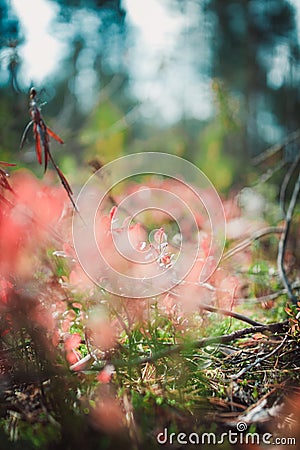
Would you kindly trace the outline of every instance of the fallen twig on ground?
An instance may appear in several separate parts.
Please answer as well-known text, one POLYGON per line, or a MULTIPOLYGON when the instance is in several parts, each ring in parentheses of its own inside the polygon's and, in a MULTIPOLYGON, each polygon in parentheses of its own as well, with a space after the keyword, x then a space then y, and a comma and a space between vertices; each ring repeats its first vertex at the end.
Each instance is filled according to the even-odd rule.
POLYGON ((216 344, 225 344, 244 337, 251 334, 268 331, 274 333, 283 332, 288 325, 289 321, 287 319, 286 321, 250 327, 238 330, 226 335, 216 336, 204 338, 188 343, 188 347, 185 343, 170 346, 166 349, 161 350, 152 355, 146 357, 136 358, 130 361, 126 360, 115 360, 111 362, 115 367, 130 366, 137 366, 142 364, 154 362, 162 358, 168 357, 179 352, 183 351, 187 348, 202 348, 216 344))
POLYGON ((254 362, 251 363, 245 367, 236 374, 231 376, 230 379, 232 380, 236 380, 239 378, 251 369, 262 362, 263 361, 269 358, 278 352, 284 345, 286 341, 288 336, 286 335, 280 344, 276 347, 269 353, 261 357, 256 358, 254 362))

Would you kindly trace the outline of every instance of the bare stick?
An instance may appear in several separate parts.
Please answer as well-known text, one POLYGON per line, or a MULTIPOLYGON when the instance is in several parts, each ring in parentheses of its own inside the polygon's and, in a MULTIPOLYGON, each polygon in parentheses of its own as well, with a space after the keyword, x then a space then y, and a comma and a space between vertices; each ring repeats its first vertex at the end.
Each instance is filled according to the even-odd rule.
POLYGON ((191 349, 191 347, 196 348, 202 348, 216 344, 225 344, 241 338, 251 334, 268 331, 274 333, 283 332, 288 325, 289 321, 287 321, 265 325, 251 327, 235 331, 230 334, 205 338, 189 343, 188 347, 184 343, 176 345, 168 346, 168 348, 159 351, 152 355, 145 357, 132 359, 131 361, 125 360, 116 360, 111 362, 115 367, 130 366, 136 366, 147 363, 152 363, 162 358, 168 357, 179 352, 183 351, 187 348, 191 349))
POLYGON ((229 310, 225 310, 220 308, 204 304, 200 304, 202 305, 199 305, 199 309, 203 309, 212 312, 231 317, 249 324, 255 326, 263 326, 264 324, 260 322, 254 320, 248 317, 238 313, 229 310))
POLYGON ((297 305, 298 299, 293 293, 292 288, 286 274, 284 266, 284 258, 288 237, 289 232, 294 210, 299 193, 300 189, 300 171, 290 200, 289 206, 285 218, 285 223, 283 231, 279 242, 278 249, 277 264, 279 273, 284 286, 291 301, 297 305))
POLYGON ((273 169, 269 168, 266 172, 262 174, 259 178, 252 186, 256 186, 266 182, 276 173, 282 169, 287 163, 283 158, 273 169))
POLYGON ((248 246, 252 244, 255 240, 257 240, 266 235, 276 233, 282 233, 284 228, 280 227, 269 227, 258 231, 254 233, 248 238, 241 242, 235 247, 229 250, 223 255, 222 260, 223 261, 231 257, 238 252, 243 250, 248 246))
POLYGON ((300 160, 300 153, 299 155, 292 164, 286 174, 281 185, 280 194, 280 205, 284 215, 285 213, 286 215, 285 200, 286 192, 288 185, 293 173, 297 166, 300 160))
POLYGON ((239 378, 252 368, 259 364, 263 361, 269 358, 278 352, 284 345, 286 341, 288 336, 286 335, 280 344, 272 351, 266 355, 263 356, 256 359, 255 361, 244 368, 239 372, 236 374, 230 377, 231 380, 235 380, 239 378))
MULTIPOLYGON (((235 301, 242 304, 246 302, 254 303, 252 302, 260 303, 265 302, 276 299, 276 298, 287 293, 287 289, 280 289, 282 290, 277 290, 277 291, 270 294, 258 297, 253 297, 237 298, 235 301)), ((291 284, 292 288, 293 289, 298 288, 300 287, 300 283, 299 282, 295 282, 291 284)))

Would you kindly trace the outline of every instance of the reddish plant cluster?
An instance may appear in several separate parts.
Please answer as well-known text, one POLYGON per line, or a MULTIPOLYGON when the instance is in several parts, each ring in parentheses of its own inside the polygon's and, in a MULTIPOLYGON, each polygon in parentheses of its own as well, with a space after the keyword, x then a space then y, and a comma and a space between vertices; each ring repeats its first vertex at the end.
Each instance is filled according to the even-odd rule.
MULTIPOLYGON (((1 187, 0 196, 0 252, 3 256, 0 261, 0 334, 3 349, 14 349, 13 354, 7 353, 3 360, 1 377, 7 380, 14 377, 34 379, 38 377, 54 380, 58 376, 74 380, 66 388, 75 391, 86 382, 92 385, 90 397, 86 394, 77 399, 82 409, 88 411, 89 425, 99 432, 118 433, 123 431, 128 415, 116 394, 113 381, 116 377, 114 358, 128 351, 128 338, 136 333, 150 344, 157 326, 153 316, 154 310, 173 332, 173 343, 183 343, 189 334, 194 338, 204 334, 208 321, 205 307, 219 308, 231 312, 241 294, 242 279, 232 267, 248 267, 250 259, 250 251, 239 252, 223 264, 203 283, 199 282, 199 276, 207 260, 213 265, 209 219, 204 210, 196 215, 200 246, 193 260, 186 251, 184 262, 189 268, 187 275, 161 294, 149 299, 117 296, 101 288, 101 283, 113 288, 120 287, 117 277, 111 276, 104 265, 94 267, 99 287, 83 269, 72 244, 70 208, 66 208, 66 197, 63 187, 53 186, 51 177, 41 181, 27 171, 15 171, 9 181, 4 170, 0 174, 1 187), (19 354, 14 350, 20 346, 22 350, 19 354)), ((155 274, 167 274, 175 268, 180 246, 178 231, 170 218, 154 211, 153 216, 145 215, 130 223, 126 210, 111 205, 105 210, 99 210, 93 223, 97 246, 92 248, 86 239, 81 239, 87 260, 94 261, 95 252, 102 251, 105 263, 119 272, 132 277, 140 278, 155 274), (128 240, 141 257, 148 252, 155 256, 150 264, 144 265, 124 259, 117 249, 127 250, 128 240)), ((236 237, 242 237, 246 225, 252 230, 256 222, 244 218, 235 202, 229 201, 224 203, 228 229, 236 237)), ((125 188, 121 196, 115 196, 115 203, 121 203, 123 198, 141 188, 136 184, 125 188)), ((142 188, 161 187, 172 189, 171 182, 153 180, 142 188)), ((189 235, 190 229, 183 212, 178 208, 178 217, 183 217, 184 232, 189 235)), ((196 209, 194 194, 189 194, 191 198, 185 198, 192 210, 196 209)), ((76 215, 84 234, 86 224, 76 215)), ((139 290, 139 283, 131 280, 134 289, 139 290)), ((144 369, 156 371, 154 366, 146 365, 144 369)), ((142 355, 146 353, 141 345, 140 351, 142 355)), ((148 379, 155 377, 151 371, 148 379)))
MULTIPOLYGON (((34 324, 45 330, 46 335, 51 337, 51 344, 57 346, 62 340, 65 357, 71 367, 81 360, 80 345, 88 336, 98 350, 105 353, 116 345, 124 328, 118 321, 114 324, 107 315, 96 309, 89 311, 89 298, 94 295, 95 287, 76 260, 76 256, 71 244, 69 217, 65 208, 65 195, 62 187, 54 187, 37 179, 28 171, 15 171, 9 185, 6 179, 2 184, 2 194, 7 201, 2 203, 0 212, 1 254, 5 256, 0 260, 1 308, 7 311, 7 323, 10 322, 9 308, 15 307, 15 298, 25 296, 24 286, 31 291, 39 289, 31 298, 29 310, 25 310, 34 324), (68 264, 68 273, 56 277, 47 256, 48 248, 54 248, 55 259, 68 264), (89 331, 87 336, 72 332, 72 327, 81 320, 80 329, 89 331), (76 301, 76 294, 83 291, 84 303, 76 301), (47 283, 42 283, 35 277, 39 275, 47 283)), ((92 260, 92 252, 101 250, 108 264, 119 271, 128 273, 137 277, 151 273, 164 273, 172 264, 178 250, 172 243, 162 227, 151 234, 144 223, 133 223, 127 226, 127 218, 122 225, 116 222, 117 207, 113 207, 107 214, 98 214, 95 227, 98 249, 87 249, 87 257, 92 260), (152 248, 156 258, 147 266, 133 263, 129 265, 120 255, 115 247, 116 241, 121 243, 127 231, 131 244, 142 253, 146 249, 152 248)), ((182 322, 178 317, 197 310, 203 303, 214 304, 224 307, 232 307, 239 284, 238 279, 223 269, 218 269, 208 282, 202 286, 199 282, 199 274, 202 270, 205 258, 209 257, 209 236, 206 222, 207 218, 199 216, 198 222, 202 224, 202 238, 197 257, 186 277, 171 290, 157 298, 161 311, 174 318, 174 323, 182 322)), ((131 311, 131 325, 145 314, 144 301, 123 300, 131 311)), ((105 276, 105 268, 98 268, 100 278, 105 276)), ((13 328, 3 324, 2 334, 13 328)), ((124 197, 138 186, 130 187, 124 193, 124 197)), ((75 367, 84 368, 84 363, 75 367)))
POLYGON ((50 186, 38 180, 30 173, 26 171, 17 171, 14 174, 10 183, 6 188, 5 201, 1 203, 0 218, 1 237, 0 246, 0 250, 2 257, 0 263, 0 269, 2 276, 7 276, 11 275, 22 278, 27 276, 31 277, 33 273, 32 265, 35 257, 40 247, 45 246, 51 235, 51 230, 55 227, 59 226, 60 218, 64 212, 64 194, 63 189, 50 186))
POLYGON ((5 347, 18 345, 21 330, 27 330, 29 334, 27 339, 31 339, 36 330, 40 330, 44 340, 45 349, 58 344, 60 337, 58 325, 58 319, 64 314, 66 307, 61 289, 51 272, 51 266, 47 254, 52 245, 58 245, 60 228, 64 230, 65 200, 64 190, 60 187, 54 187, 44 181, 40 181, 29 172, 23 170, 14 172, 10 180, 4 183, 1 194, 6 201, 1 202, 0 213, 0 251, 1 255, 0 264, 0 299, 1 317, 0 336, 5 337, 5 347))

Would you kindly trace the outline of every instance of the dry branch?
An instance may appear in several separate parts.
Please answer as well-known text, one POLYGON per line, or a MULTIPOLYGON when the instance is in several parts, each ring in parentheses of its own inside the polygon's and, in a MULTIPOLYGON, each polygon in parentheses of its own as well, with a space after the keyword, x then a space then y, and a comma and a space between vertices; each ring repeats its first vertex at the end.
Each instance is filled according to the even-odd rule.
POLYGON ((285 218, 285 222, 282 234, 279 242, 278 249, 278 254, 277 261, 278 269, 281 279, 289 297, 291 301, 296 305, 299 299, 293 294, 292 288, 285 271, 284 264, 284 258, 290 227, 293 215, 300 189, 300 172, 299 172, 297 180, 294 186, 293 192, 290 201, 285 218))
POLYGON ((283 339, 278 346, 277 346, 269 353, 261 357, 256 358, 255 361, 245 367, 236 374, 230 377, 231 380, 236 380, 246 373, 248 371, 265 360, 269 358, 278 352, 284 345, 287 339, 287 334, 283 339))
POLYGON ((223 255, 222 260, 223 261, 231 257, 235 254, 249 246, 256 240, 257 240, 266 235, 276 233, 282 233, 283 229, 282 227, 268 227, 261 230, 259 230, 255 232, 248 238, 244 240, 238 244, 233 248, 229 250, 223 255))
POLYGON ((254 326, 260 326, 265 325, 262 323, 254 320, 246 316, 229 310, 225 310, 220 308, 204 304, 202 304, 198 307, 201 309, 205 309, 204 310, 217 313, 221 315, 228 316, 244 322, 254 326))
POLYGON ((147 363, 152 363, 162 358, 170 357, 171 356, 187 349, 196 348, 202 348, 216 344, 225 344, 252 334, 263 332, 280 333, 286 331, 289 321, 287 320, 283 322, 273 323, 265 325, 255 326, 238 330, 230 334, 204 338, 191 342, 187 345, 184 343, 171 346, 146 357, 135 358, 130 361, 126 360, 115 360, 110 362, 116 367, 135 366, 147 363))

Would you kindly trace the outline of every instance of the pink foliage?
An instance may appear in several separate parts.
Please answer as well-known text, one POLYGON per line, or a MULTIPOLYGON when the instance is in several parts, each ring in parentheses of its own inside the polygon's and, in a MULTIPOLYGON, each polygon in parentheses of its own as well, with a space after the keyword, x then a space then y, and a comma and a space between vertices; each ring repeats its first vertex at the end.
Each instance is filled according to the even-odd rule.
POLYGON ((100 429, 108 433, 113 433, 120 432, 124 429, 125 419, 125 415, 122 409, 120 404, 117 399, 110 395, 104 395, 99 392, 99 398, 97 399, 95 407, 92 409, 90 414, 91 422, 94 428, 100 429))
POLYGON ((112 365, 108 364, 101 370, 97 376, 97 380, 101 383, 104 384, 108 384, 111 380, 114 373, 114 368, 112 365))
MULTIPOLYGON (((63 350, 68 363, 80 372, 86 363, 80 352, 80 345, 85 341, 79 333, 69 334, 75 323, 84 327, 91 345, 99 354, 104 355, 117 347, 122 331, 128 331, 138 324, 144 326, 149 318, 145 299, 134 300, 134 295, 122 297, 122 306, 127 315, 127 320, 112 320, 105 308, 89 307, 89 301, 101 302, 101 296, 95 288, 94 278, 85 272, 77 258, 76 249, 71 244, 70 227, 65 227, 65 193, 63 187, 54 187, 40 181, 27 171, 20 171, 13 175, 11 183, 13 190, 6 193, 11 204, 1 204, 0 217, 0 253, 6 257, 0 259, 0 306, 4 311, 8 304, 13 285, 9 280, 12 275, 22 282, 30 281, 41 261, 40 257, 54 242, 58 255, 66 260, 70 271, 59 278, 48 273, 49 289, 41 290, 29 312, 31 322, 49 337, 49 346, 63 350), (83 300, 75 296, 84 293, 83 300), (62 238, 57 240, 57 230, 62 238)), ((158 224, 149 230, 146 222, 130 221, 129 217, 124 218, 116 206, 106 211, 98 210, 94 221, 96 247, 90 246, 82 239, 86 259, 91 262, 97 281, 122 292, 118 279, 118 274, 126 275, 130 281, 133 292, 139 293, 141 286, 140 280, 162 275, 159 282, 164 286, 172 275, 176 279, 178 267, 187 271, 171 288, 154 297, 161 312, 174 322, 174 326, 183 330, 191 315, 205 304, 218 306, 225 309, 233 308, 242 283, 229 264, 224 268, 218 268, 205 284, 199 281, 203 270, 210 272, 216 264, 211 243, 211 231, 208 217, 204 207, 197 210, 199 202, 196 193, 191 190, 182 189, 180 182, 173 184, 172 180, 151 180, 147 188, 160 188, 171 191, 186 202, 195 217, 199 236, 199 246, 195 249, 195 242, 192 235, 193 231, 186 217, 186 210, 177 204, 172 205, 173 211, 181 218, 182 232, 188 238, 180 263, 176 266, 181 250, 181 242, 175 243, 172 235, 167 235, 166 229, 172 220, 159 212, 153 212, 151 219, 158 224), (101 263, 93 267, 98 251, 102 256, 101 263)), ((241 218, 240 211, 235 201, 226 201, 225 206, 226 215, 232 230, 241 218)), ((106 421, 105 400, 97 405, 92 416, 99 426, 106 421)), ((113 372, 106 366, 96 377, 100 384, 110 384, 113 372)), ((123 193, 123 198, 139 190, 141 185, 132 184, 123 193)), ((119 406, 107 400, 112 415, 120 416, 119 406)), ((8 314, 6 318, 6 326, 1 330, 2 334, 8 332, 13 317, 8 314)), ((142 195, 136 199, 139 207, 144 207, 142 195)), ((106 299, 113 301, 112 295, 106 299)))
POLYGON ((80 352, 77 350, 79 346, 81 343, 81 336, 77 333, 65 336, 64 347, 66 355, 66 358, 69 364, 72 365, 76 363, 80 360, 81 356, 80 352))
POLYGON ((64 193, 62 188, 51 188, 40 181, 27 171, 18 171, 11 178, 11 184, 13 189, 13 193, 9 193, 10 203, 1 207, 0 216, 0 254, 6 256, 0 260, 0 274, 5 276, 11 273, 23 277, 31 277, 33 270, 33 257, 36 253, 38 248, 42 247, 46 242, 49 235, 49 227, 53 224, 58 224, 64 208, 64 193))
POLYGON ((1 305, 8 305, 9 293, 13 287, 12 283, 4 279, 0 279, 0 307, 1 309, 1 305))
POLYGON ((117 341, 117 331, 116 322, 111 322, 109 318, 100 310, 97 309, 91 313, 88 322, 88 328, 90 332, 92 339, 97 348, 103 351, 107 351, 112 349, 115 345, 117 341))
POLYGON ((71 334, 67 336, 66 336, 64 344, 65 351, 68 352, 78 348, 81 342, 81 336, 77 333, 73 334, 71 334))

